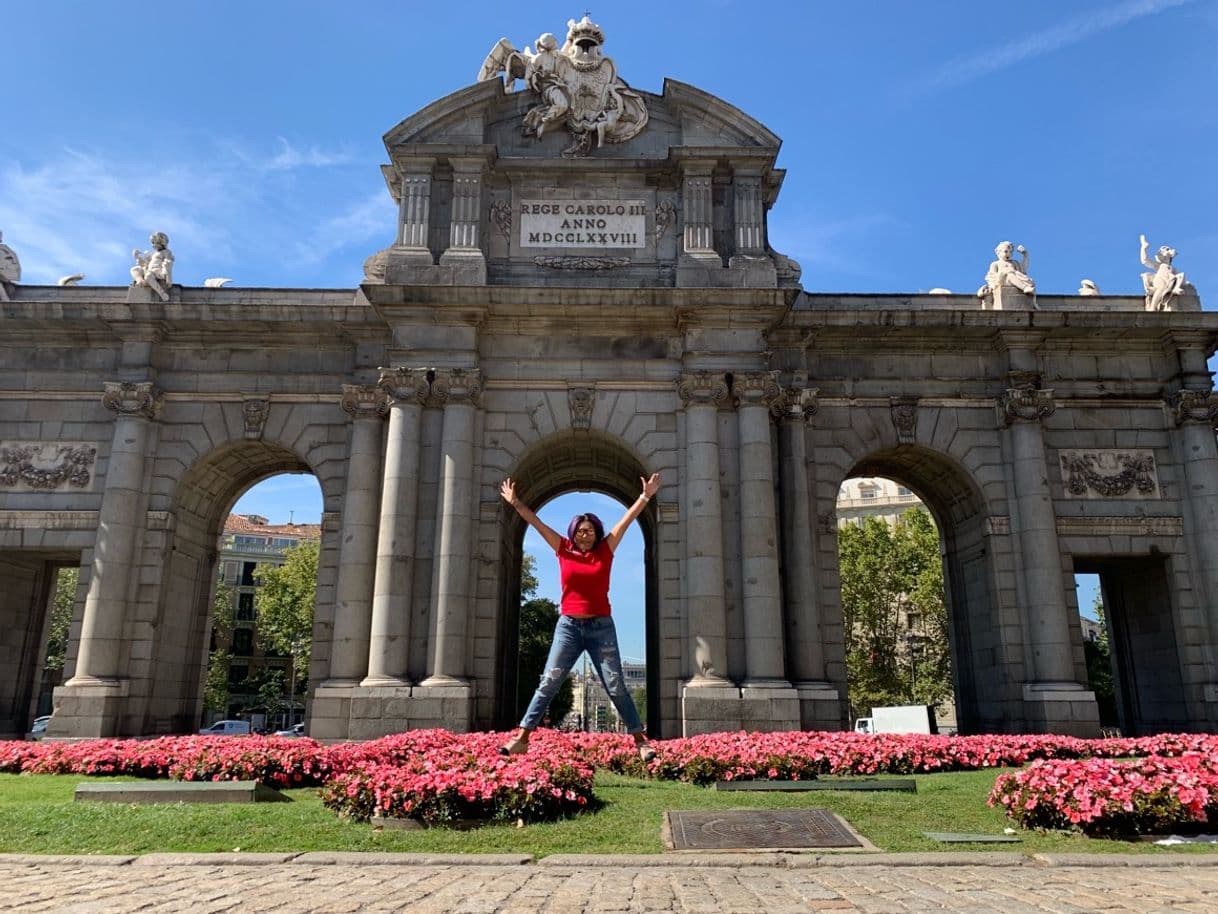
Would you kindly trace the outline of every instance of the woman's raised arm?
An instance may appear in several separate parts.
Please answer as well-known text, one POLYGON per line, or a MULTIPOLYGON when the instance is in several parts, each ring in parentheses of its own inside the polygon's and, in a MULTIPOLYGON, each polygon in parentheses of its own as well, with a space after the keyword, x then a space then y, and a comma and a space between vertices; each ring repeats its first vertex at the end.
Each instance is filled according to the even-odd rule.
POLYGON ((529 508, 516 497, 514 482, 508 477, 501 485, 500 492, 503 499, 532 527, 538 532, 553 551, 557 552, 561 545, 562 536, 547 525, 529 508))
POLYGON ((622 537, 631 524, 642 512, 647 504, 659 489, 661 480, 659 473, 654 473, 649 479, 639 478, 642 485, 642 492, 639 496, 608 534, 606 540, 611 551, 615 551, 622 537))

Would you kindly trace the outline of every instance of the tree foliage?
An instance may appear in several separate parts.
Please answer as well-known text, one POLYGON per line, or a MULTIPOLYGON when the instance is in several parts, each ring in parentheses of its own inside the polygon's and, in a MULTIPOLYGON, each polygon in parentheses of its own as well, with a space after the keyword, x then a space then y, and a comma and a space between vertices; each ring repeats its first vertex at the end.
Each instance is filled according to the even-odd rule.
POLYGON ((307 677, 311 653, 318 564, 320 545, 318 541, 301 541, 283 552, 284 562, 280 565, 259 564, 253 575, 259 586, 255 598, 258 637, 261 644, 291 657, 296 671, 296 686, 299 691, 307 677))
POLYGON ((948 623, 938 531, 928 512, 918 507, 904 512, 894 525, 870 516, 859 525, 846 525, 838 531, 841 591, 846 643, 850 701, 856 715, 868 714, 871 707, 906 704, 934 705, 952 696, 948 623))
POLYGON ((62 671, 66 661, 66 650, 79 579, 79 567, 64 567, 57 570, 50 608, 50 618, 45 665, 47 671, 62 671))
POLYGON ((235 602, 233 589, 220 580, 216 587, 212 611, 212 644, 216 646, 209 652, 208 663, 204 684, 204 707, 209 710, 227 713, 230 695, 229 672, 231 656, 225 645, 232 630, 235 616, 235 602))
MULTIPOLYGON (((521 604, 519 616, 519 632, 517 698, 517 711, 522 717, 536 689, 545 666, 559 615, 559 607, 551 599, 535 597, 539 585, 536 573, 536 559, 527 553, 522 560, 521 575, 521 604)), ((573 706, 573 687, 568 677, 551 702, 548 711, 549 720, 556 726, 573 706)))

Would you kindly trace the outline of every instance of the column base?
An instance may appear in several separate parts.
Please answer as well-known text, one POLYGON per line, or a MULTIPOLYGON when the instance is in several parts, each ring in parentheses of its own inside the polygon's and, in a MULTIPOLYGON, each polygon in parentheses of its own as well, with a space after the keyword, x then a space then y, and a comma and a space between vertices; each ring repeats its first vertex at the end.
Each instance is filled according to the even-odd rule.
POLYGON ((1028 729, 1033 732, 1053 733, 1089 738, 1098 737, 1100 733, 1098 709, 1094 693, 1075 682, 1026 682, 1022 688, 1023 707, 1028 729))
POLYGON ((79 675, 53 690, 53 715, 47 726, 46 739, 76 739, 110 737, 139 734, 124 734, 121 730, 122 715, 126 708, 130 682, 125 679, 105 679, 79 675))
POLYGON ((479 248, 449 248, 440 255, 439 262, 440 270, 451 271, 451 281, 447 284, 460 285, 487 285, 487 268, 485 256, 479 248))
POLYGON ((800 706, 798 692, 788 682, 777 683, 769 682, 759 685, 746 682, 741 689, 741 716, 744 729, 750 731, 781 731, 798 730, 800 726, 800 706))
POLYGON ((704 678, 691 680, 683 686, 681 698, 682 716, 682 736, 686 737, 707 733, 740 730, 743 726, 740 689, 726 680, 712 681, 704 678))
POLYGON ((474 689, 469 683, 455 686, 400 685, 321 685, 314 692, 311 705, 309 733, 313 738, 325 741, 373 739, 410 730, 442 728, 457 732, 469 732, 472 728, 474 705, 474 689))
POLYGON ((800 718, 799 729, 807 731, 837 731, 848 725, 844 713, 842 701, 838 690, 828 683, 820 680, 794 683, 799 700, 800 718))

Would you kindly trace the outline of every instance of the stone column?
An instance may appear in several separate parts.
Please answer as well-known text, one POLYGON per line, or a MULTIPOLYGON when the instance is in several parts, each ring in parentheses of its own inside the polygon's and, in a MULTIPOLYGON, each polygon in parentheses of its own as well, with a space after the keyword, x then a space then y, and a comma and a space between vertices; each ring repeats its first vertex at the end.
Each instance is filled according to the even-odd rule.
POLYGON ((746 687, 790 687, 785 675, 776 513, 771 438, 770 409, 782 396, 775 371, 734 374, 732 392, 736 400, 740 450, 741 554, 746 642, 746 687))
POLYGON ((400 190, 399 234, 397 243, 411 261, 417 261, 428 265, 432 263, 430 248, 430 209, 433 171, 435 160, 430 158, 411 159, 402 166, 400 190))
POLYGON ((104 406, 117 414, 106 474, 90 580, 84 608, 79 648, 74 675, 66 686, 94 686, 117 685, 122 676, 121 662, 128 589, 135 574, 135 547, 143 525, 142 510, 145 489, 145 455, 150 425, 160 408, 159 394, 150 382, 106 382, 102 401, 104 406))
POLYGON ((1052 390, 1038 388, 1037 382, 1020 373, 1012 372, 1011 381, 1019 385, 1009 388, 1000 400, 1004 422, 1008 425, 1012 448, 1013 482, 1018 505, 1019 540, 1027 606, 1028 633, 1032 649, 1034 682, 1054 686, 1075 687, 1068 624, 1068 611, 1063 592, 1063 572, 1056 530, 1056 518, 1048 482, 1041 420, 1056 411, 1052 390))
POLYGON ((365 674, 368 658, 368 648, 372 611, 373 576, 377 539, 377 514, 380 479, 383 421, 387 407, 385 395, 379 388, 346 384, 342 386, 341 408, 353 417, 345 495, 342 512, 329 678, 324 685, 355 684, 365 674))
MULTIPOLYGON (((1209 333, 1192 334, 1172 333, 1172 342, 1177 346, 1181 367, 1182 388, 1169 398, 1168 403, 1180 440, 1186 490, 1187 518, 1192 528, 1190 537, 1197 577, 1201 582, 1202 609, 1207 621, 1210 642, 1207 654, 1212 657, 1218 642, 1218 445, 1213 427, 1218 419, 1218 395, 1211 388, 1212 382, 1207 363, 1209 333)), ((1218 681, 1206 684, 1207 701, 1218 702, 1218 681)))
POLYGON ((382 491, 372 608, 372 625, 365 686, 401 686, 410 684, 407 672, 410 637, 413 613, 413 587, 416 537, 421 413, 429 388, 426 369, 398 369, 384 370, 377 385, 388 395, 389 423, 382 491))
POLYGON ((464 665, 470 594, 470 564, 472 560, 474 495, 473 490, 474 425, 477 403, 484 383, 479 369, 436 369, 432 381, 432 396, 445 404, 441 438, 441 467, 433 588, 434 607, 429 647, 429 675, 420 685, 427 687, 463 686, 467 684, 464 665))
POLYGON ((687 507, 685 521, 686 547, 686 601, 689 629, 688 662, 692 671, 688 687, 730 686, 727 678, 722 503, 719 467, 718 408, 728 403, 730 394, 724 374, 697 371, 682 374, 677 389, 685 408, 686 442, 686 463, 684 479, 687 507))
POLYGON ((486 285, 486 260, 480 245, 480 228, 483 214, 482 197, 486 160, 476 157, 455 157, 450 160, 453 170, 451 216, 449 246, 440 257, 440 265, 455 268, 454 281, 460 284, 486 285))

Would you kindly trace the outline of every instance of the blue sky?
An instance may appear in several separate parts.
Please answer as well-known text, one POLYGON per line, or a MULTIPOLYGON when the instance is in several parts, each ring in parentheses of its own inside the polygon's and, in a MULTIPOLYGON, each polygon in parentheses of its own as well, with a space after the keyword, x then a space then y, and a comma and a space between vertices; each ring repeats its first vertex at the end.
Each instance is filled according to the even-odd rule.
MULTIPOLYGON (((633 87, 658 94, 668 76, 721 96, 768 126, 785 140, 778 163, 789 172, 769 224, 772 244, 801 262, 808 291, 913 292, 940 286, 966 293, 978 288, 998 240, 1010 239, 1030 249, 1034 279, 1044 293, 1073 293, 1084 276, 1109 293, 1139 294, 1138 233, 1178 248, 1177 266, 1195 283, 1208 309, 1218 302, 1218 0, 1030 0, 1017 4, 928 1, 620 3, 590 10, 607 35, 606 51, 633 87)), ((189 286, 220 275, 241 286, 354 287, 364 259, 393 239, 395 210, 379 172, 385 132, 420 107, 472 82, 488 49, 503 35, 520 48, 585 11, 569 3, 249 2, 54 2, 6 4, 0 82, 7 89, 0 141, 0 233, 21 259, 27 284, 51 283, 64 274, 85 273, 85 284, 126 284, 132 247, 146 248, 150 231, 166 231, 176 256, 175 279, 189 286)), ((296 479, 267 483, 280 490, 271 519, 315 519, 318 507, 296 479)))

